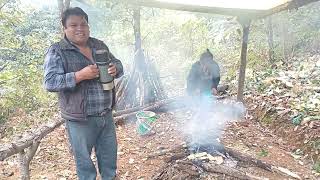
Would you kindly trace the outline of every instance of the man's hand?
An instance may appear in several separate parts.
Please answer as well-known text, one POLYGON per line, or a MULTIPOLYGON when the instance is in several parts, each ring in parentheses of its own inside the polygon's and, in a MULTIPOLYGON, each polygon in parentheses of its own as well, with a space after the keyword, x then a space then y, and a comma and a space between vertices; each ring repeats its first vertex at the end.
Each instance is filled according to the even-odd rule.
POLYGON ((108 72, 111 76, 115 77, 117 73, 117 70, 115 65, 111 63, 110 63, 108 68, 108 72))
POLYGON ((99 71, 97 65, 89 65, 87 66, 79 71, 78 71, 75 73, 76 83, 80 82, 84 80, 97 78, 99 75, 99 71))
POLYGON ((218 93, 217 89, 213 88, 211 90, 212 95, 214 95, 214 96, 218 95, 218 93))

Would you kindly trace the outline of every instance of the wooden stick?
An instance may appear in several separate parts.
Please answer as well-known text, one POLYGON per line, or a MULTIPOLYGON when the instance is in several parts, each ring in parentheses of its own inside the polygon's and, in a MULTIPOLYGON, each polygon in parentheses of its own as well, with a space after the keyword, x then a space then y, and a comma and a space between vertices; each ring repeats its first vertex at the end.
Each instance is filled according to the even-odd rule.
POLYGON ((58 118, 53 122, 46 124, 35 130, 30 134, 29 134, 22 138, 9 144, 5 144, 0 147, 0 161, 2 161, 8 157, 23 151, 25 149, 37 143, 34 142, 38 142, 48 134, 54 130, 55 128, 59 126, 65 122, 65 120, 61 118, 58 118))
POLYGON ((177 99, 167 99, 165 100, 159 101, 153 104, 148 105, 148 106, 132 108, 127 110, 119 111, 118 113, 114 113, 117 115, 114 118, 114 120, 116 124, 120 124, 121 122, 122 121, 127 118, 130 117, 134 116, 139 110, 143 110, 146 111, 150 110, 154 110, 160 107, 168 104, 175 101, 177 99))
POLYGON ((295 173, 291 172, 291 171, 285 168, 280 167, 272 166, 272 170, 275 172, 280 173, 278 174, 283 174, 283 175, 291 177, 296 179, 300 179, 298 180, 302 179, 300 176, 295 173))
POLYGON ((275 166, 263 161, 252 157, 244 154, 242 153, 226 147, 225 149, 228 154, 239 160, 243 162, 247 162, 265 170, 272 172, 276 172, 276 173, 280 174, 294 178, 299 179, 301 179, 302 178, 298 175, 285 168, 275 166))
POLYGON ((272 171, 272 165, 262 161, 254 158, 250 156, 246 155, 242 153, 229 148, 225 147, 226 152, 231 156, 241 161, 246 162, 247 162, 261 168, 266 170, 268 171, 272 171))
POLYGON ((231 168, 226 166, 216 164, 212 164, 202 163, 201 162, 200 167, 202 167, 205 171, 210 172, 224 174, 229 176, 237 178, 242 180, 246 180, 250 179, 250 177, 246 175, 246 173, 236 169, 231 168))
POLYGON ((151 158, 164 155, 168 153, 173 152, 180 149, 186 149, 181 145, 179 146, 177 146, 170 149, 165 149, 157 151, 148 155, 147 157, 148 159, 151 158))

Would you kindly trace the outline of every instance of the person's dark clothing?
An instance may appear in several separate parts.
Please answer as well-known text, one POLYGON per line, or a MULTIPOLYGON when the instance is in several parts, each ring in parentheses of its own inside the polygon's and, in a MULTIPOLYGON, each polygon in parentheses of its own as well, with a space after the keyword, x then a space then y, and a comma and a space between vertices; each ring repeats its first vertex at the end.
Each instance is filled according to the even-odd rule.
POLYGON ((62 117, 66 119, 81 120, 85 120, 87 115, 96 115, 111 109, 114 104, 114 99, 115 93, 112 91, 104 91, 100 82, 96 79, 86 80, 76 84, 75 79, 75 72, 80 70, 87 66, 96 62, 97 61, 103 61, 115 63, 117 70, 117 77, 123 76, 123 68, 121 62, 110 53, 108 47, 100 40, 93 38, 89 38, 88 42, 89 48, 91 46, 93 58, 95 62, 92 62, 83 55, 78 48, 65 38, 59 42, 52 45, 49 49, 45 59, 44 70, 45 68, 44 83, 47 90, 51 92, 59 92, 59 101, 62 117))
POLYGON ((203 62, 199 61, 195 62, 192 66, 191 70, 189 72, 187 79, 187 94, 192 95, 198 91, 200 92, 200 94, 206 93, 210 93, 212 88, 218 89, 217 88, 217 87, 220 81, 220 69, 217 63, 213 60, 209 61, 207 61, 206 64, 200 64, 203 62))
POLYGON ((93 146, 96 152, 97 161, 101 179, 106 180, 112 179, 116 176, 117 160, 117 143, 116 134, 112 111, 114 104, 114 100, 115 94, 114 90, 104 90, 98 79, 84 80, 76 84, 75 72, 79 71, 89 65, 91 65, 98 61, 111 63, 115 64, 117 71, 116 78, 123 75, 123 68, 122 63, 111 54, 108 48, 102 41, 92 38, 88 38, 88 45, 92 51, 93 62, 86 58, 75 45, 73 45, 66 37, 59 42, 52 45, 46 54, 44 68, 44 84, 46 89, 51 92, 58 92, 61 115, 66 121, 66 125, 69 138, 77 168, 77 175, 80 180, 96 179, 96 169, 91 157, 93 146))

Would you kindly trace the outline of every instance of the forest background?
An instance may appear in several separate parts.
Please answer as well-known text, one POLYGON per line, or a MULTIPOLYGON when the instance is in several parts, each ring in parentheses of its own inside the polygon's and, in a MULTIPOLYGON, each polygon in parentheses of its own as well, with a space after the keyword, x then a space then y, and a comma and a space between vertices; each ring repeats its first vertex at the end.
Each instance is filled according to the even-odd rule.
MULTIPOLYGON (((247 103, 254 97, 259 99, 257 103, 264 113, 260 118, 261 122, 268 127, 277 123, 275 115, 289 109, 287 122, 295 126, 300 125, 305 120, 319 120, 320 94, 320 5, 319 1, 298 9, 279 13, 266 18, 253 21, 250 31, 249 40, 245 90, 247 103), (274 103, 280 97, 286 97, 286 105, 280 107, 279 103, 274 103), (303 117, 296 123, 297 117, 303 117)), ((23 132, 31 127, 35 127, 48 120, 57 112, 57 95, 45 91, 42 84, 43 76, 42 66, 47 48, 61 37, 59 14, 56 1, 39 1, 0 0, 0 132, 2 141, 7 141, 16 134, 23 132)), ((141 26, 142 48, 158 69, 162 82, 169 97, 185 94, 185 87, 187 73, 193 63, 199 59, 199 55, 208 48, 212 51, 222 70, 222 83, 231 85, 231 94, 236 91, 237 85, 242 32, 241 27, 233 17, 209 14, 185 12, 150 8, 141 8, 141 26)), ((124 64, 127 76, 133 63, 134 47, 133 12, 131 6, 114 1, 105 1, 93 0, 83 1, 71 1, 71 6, 79 6, 88 12, 91 36, 104 40, 111 50, 124 64)), ((305 144, 308 150, 318 154, 320 149, 320 139, 312 137, 305 144)), ((314 162, 316 170, 320 171, 320 165, 319 160, 314 162)))

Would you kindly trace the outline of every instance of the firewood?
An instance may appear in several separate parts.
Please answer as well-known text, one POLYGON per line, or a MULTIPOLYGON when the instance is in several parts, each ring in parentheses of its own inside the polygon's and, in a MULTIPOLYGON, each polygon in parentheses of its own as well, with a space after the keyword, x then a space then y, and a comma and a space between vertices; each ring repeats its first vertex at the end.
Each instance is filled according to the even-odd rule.
POLYGON ((173 161, 177 161, 177 160, 185 158, 187 155, 187 153, 185 152, 181 152, 183 153, 176 153, 173 155, 169 157, 164 159, 165 162, 168 163, 172 162, 173 161))
POLYGON ((244 154, 235 150, 225 147, 226 152, 231 156, 239 160, 240 161, 246 162, 254 165, 258 167, 268 171, 272 171, 272 165, 255 158, 252 157, 244 154))
POLYGON ((201 169, 202 167, 205 171, 210 172, 224 174, 229 176, 237 178, 243 180, 247 180, 251 179, 246 173, 236 169, 221 165, 216 164, 202 163, 200 165, 201 169))
POLYGON ((168 168, 171 164, 167 164, 163 166, 159 169, 162 170, 154 176, 153 175, 152 180, 159 180, 163 178, 161 178, 165 172, 164 170, 168 168))
POLYGON ((297 179, 302 179, 300 176, 295 173, 294 173, 289 170, 285 168, 280 167, 272 166, 272 170, 275 172, 280 173, 278 174, 283 174, 283 175, 291 177, 297 179))
POLYGON ((178 150, 185 149, 183 146, 184 145, 178 145, 180 146, 172 147, 174 148, 160 150, 150 154, 146 157, 149 158, 147 159, 152 158, 164 155, 168 153, 170 153, 178 150))
POLYGON ((300 179, 302 178, 298 175, 285 168, 275 166, 263 161, 252 157, 244 154, 242 153, 229 148, 225 148, 227 153, 233 157, 243 162, 249 163, 265 170, 272 172, 276 172, 276 173, 291 177, 296 179, 300 179))
POLYGON ((195 166, 191 165, 179 164, 174 164, 176 165, 174 167, 181 171, 187 172, 185 173, 192 175, 190 176, 194 176, 198 177, 200 174, 199 172, 191 168, 195 166))

